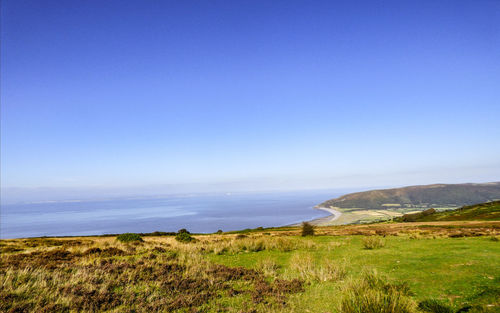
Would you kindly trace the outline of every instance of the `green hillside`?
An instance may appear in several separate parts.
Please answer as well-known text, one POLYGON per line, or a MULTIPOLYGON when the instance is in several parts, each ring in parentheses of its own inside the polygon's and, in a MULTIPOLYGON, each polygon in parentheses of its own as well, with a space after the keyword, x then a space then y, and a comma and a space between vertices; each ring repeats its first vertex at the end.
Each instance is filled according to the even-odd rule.
POLYGON ((496 200, 500 200, 500 182, 476 184, 440 184, 417 186, 379 190, 375 190, 348 194, 335 199, 328 200, 318 205, 318 207, 332 207, 350 209, 356 208, 371 209, 406 208, 457 207, 496 200))
POLYGON ((406 214, 401 217, 396 219, 397 221, 410 222, 444 221, 453 221, 476 220, 500 220, 500 201, 491 202, 462 207, 462 208, 440 212, 436 212, 433 208, 419 213, 410 214, 406 214))

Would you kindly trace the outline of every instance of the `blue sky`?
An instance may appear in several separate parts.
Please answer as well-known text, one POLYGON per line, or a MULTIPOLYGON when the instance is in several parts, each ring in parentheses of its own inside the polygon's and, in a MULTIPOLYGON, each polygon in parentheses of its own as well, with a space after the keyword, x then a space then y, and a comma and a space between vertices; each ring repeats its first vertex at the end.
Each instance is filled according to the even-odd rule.
POLYGON ((252 189, 333 187, 500 180, 500 1, 109 1, 44 1, 2 0, 1 103, 1 187, 110 188, 138 186, 222 184, 227 187, 239 182, 252 189))

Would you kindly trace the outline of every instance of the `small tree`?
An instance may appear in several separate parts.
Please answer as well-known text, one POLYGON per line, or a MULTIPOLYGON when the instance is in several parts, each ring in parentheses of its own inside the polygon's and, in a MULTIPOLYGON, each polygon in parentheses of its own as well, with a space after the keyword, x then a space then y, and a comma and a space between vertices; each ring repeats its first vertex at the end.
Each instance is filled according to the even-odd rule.
POLYGON ((314 226, 307 222, 303 222, 302 225, 302 236, 313 236, 314 234, 314 226))

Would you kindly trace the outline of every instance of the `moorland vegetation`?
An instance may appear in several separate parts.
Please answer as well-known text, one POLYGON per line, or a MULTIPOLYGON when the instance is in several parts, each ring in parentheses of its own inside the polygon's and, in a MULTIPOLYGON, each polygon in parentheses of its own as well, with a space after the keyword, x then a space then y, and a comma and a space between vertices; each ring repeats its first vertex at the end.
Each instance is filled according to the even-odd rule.
POLYGON ((141 234, 141 240, 120 241, 116 236, 88 237, 14 239, 0 241, 0 311, 5 312, 347 312, 497 312, 500 307, 500 266, 499 221, 456 221, 423 223, 387 223, 325 227, 315 227, 314 236, 301 236, 303 230, 299 227, 247 230, 239 232, 198 235, 180 231, 175 235, 161 235, 141 234), (181 241, 176 239, 179 233, 188 235, 197 240, 181 241))

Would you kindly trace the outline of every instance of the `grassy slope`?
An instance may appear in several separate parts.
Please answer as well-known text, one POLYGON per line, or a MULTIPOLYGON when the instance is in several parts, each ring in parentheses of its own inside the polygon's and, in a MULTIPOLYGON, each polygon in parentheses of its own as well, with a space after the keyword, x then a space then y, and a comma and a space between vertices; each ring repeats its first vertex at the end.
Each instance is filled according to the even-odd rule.
POLYGON ((494 201, 492 202, 466 206, 458 209, 434 213, 426 216, 420 216, 413 221, 417 222, 436 221, 453 221, 476 220, 500 220, 500 201, 494 201))
POLYGON ((388 281, 397 284, 407 281, 414 294, 411 301, 417 302, 427 298, 437 298, 457 309, 467 304, 481 304, 491 312, 500 308, 498 286, 500 278, 500 242, 491 240, 492 236, 500 234, 500 222, 433 222, 326 227, 317 228, 318 237, 298 237, 299 228, 286 228, 245 233, 247 237, 238 240, 235 234, 197 236, 198 242, 186 244, 177 243, 173 237, 143 237, 144 243, 120 244, 114 237, 96 238, 90 237, 59 239, 0 240, 3 252, 0 258, 0 295, 3 305, 18 305, 36 311, 41 311, 42 305, 49 306, 50 311, 67 308, 90 311, 128 312, 131 308, 139 312, 161 310, 169 306, 183 312, 193 308, 210 312, 250 312, 255 308, 259 312, 339 312, 340 302, 349 293, 350 280, 357 284, 364 271, 374 269, 388 281), (383 248, 371 250, 364 249, 363 242, 367 238, 377 238, 386 243, 383 248), (305 283, 302 293, 291 283, 296 277, 305 283), (238 266, 257 270, 256 274, 239 270, 238 266), (485 287, 489 294, 477 296, 485 287), (95 253, 96 246, 105 252, 95 253), (218 268, 213 264, 220 264, 228 267, 218 268), (70 254, 60 254, 61 250, 70 254))

